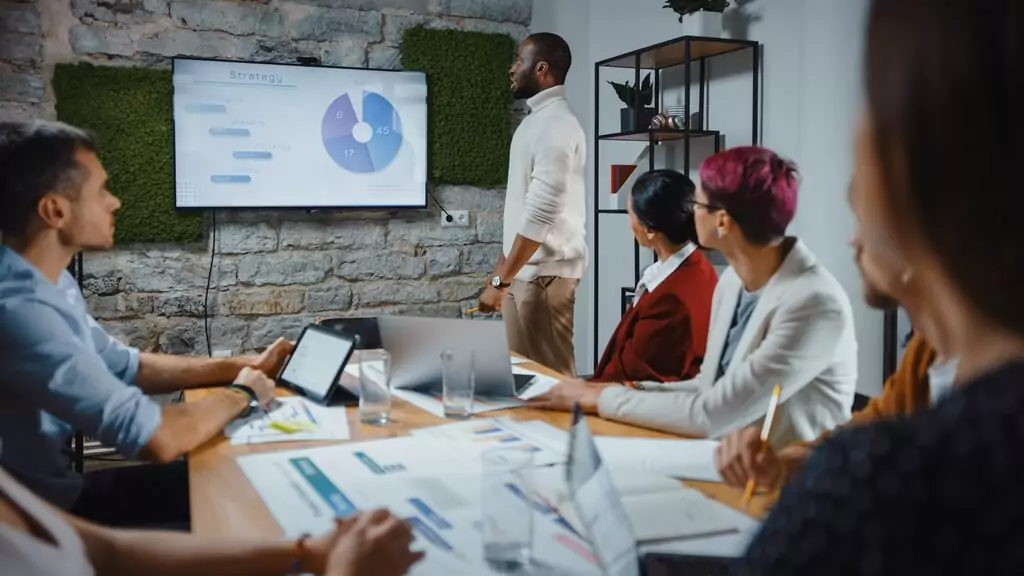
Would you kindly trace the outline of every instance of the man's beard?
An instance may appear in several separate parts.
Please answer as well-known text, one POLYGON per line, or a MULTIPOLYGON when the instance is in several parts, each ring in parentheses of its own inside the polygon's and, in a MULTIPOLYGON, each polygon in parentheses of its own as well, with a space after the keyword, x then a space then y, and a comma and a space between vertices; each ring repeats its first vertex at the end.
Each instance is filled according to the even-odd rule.
POLYGON ((863 296, 868 306, 873 309, 884 311, 894 311, 900 306, 899 302, 890 296, 876 289, 865 282, 863 289, 863 296))
POLYGON ((530 76, 524 76, 523 78, 517 79, 513 91, 513 95, 515 99, 523 100, 531 98, 539 93, 540 89, 535 79, 530 76))

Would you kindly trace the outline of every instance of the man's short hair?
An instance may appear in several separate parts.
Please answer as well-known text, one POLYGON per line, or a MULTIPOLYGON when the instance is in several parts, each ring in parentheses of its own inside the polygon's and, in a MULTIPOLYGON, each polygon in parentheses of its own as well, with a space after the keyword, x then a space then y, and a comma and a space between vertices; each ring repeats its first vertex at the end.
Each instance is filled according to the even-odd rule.
POLYGON ((81 149, 94 152, 98 149, 95 137, 87 131, 59 122, 35 120, 26 122, 0 122, 0 230, 4 235, 23 236, 42 196, 51 192, 76 193, 87 176, 75 157, 76 152, 81 149))
POLYGON ((535 60, 547 62, 553 76, 559 85, 564 83, 572 63, 572 57, 570 47, 564 39, 555 33, 541 32, 532 34, 526 38, 534 47, 535 60))

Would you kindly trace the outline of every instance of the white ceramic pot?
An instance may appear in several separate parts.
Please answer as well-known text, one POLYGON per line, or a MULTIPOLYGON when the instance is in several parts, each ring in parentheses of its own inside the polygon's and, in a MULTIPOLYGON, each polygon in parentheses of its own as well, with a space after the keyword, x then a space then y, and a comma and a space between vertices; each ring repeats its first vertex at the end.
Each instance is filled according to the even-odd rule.
POLYGON ((718 38, 722 36, 722 13, 718 12, 711 12, 702 10, 683 17, 682 21, 683 31, 683 35, 701 36, 718 38))

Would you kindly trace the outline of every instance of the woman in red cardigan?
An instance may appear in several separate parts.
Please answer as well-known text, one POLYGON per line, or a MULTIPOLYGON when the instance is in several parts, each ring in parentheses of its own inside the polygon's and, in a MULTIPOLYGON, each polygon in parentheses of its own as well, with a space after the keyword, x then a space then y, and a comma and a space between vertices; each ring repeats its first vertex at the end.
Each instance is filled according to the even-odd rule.
POLYGON ((627 208, 632 231, 640 245, 652 249, 658 260, 646 269, 636 288, 634 299, 613 334, 590 380, 598 382, 647 381, 677 381, 692 378, 699 372, 709 331, 710 307, 717 280, 716 270, 697 247, 693 213, 695 185, 688 177, 674 170, 653 170, 641 176, 633 187, 627 208))

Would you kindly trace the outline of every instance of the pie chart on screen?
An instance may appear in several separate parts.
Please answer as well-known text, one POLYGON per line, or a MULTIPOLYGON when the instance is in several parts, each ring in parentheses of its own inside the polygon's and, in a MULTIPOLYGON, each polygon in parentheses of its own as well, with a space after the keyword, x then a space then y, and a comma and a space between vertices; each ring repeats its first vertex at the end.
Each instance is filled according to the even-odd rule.
POLYGON ((400 116, 391 103, 381 95, 371 91, 363 91, 361 97, 361 116, 357 112, 349 93, 343 94, 334 100, 325 112, 322 123, 322 139, 326 152, 340 167, 352 173, 365 174, 374 173, 385 169, 398 155, 403 141, 400 116))

